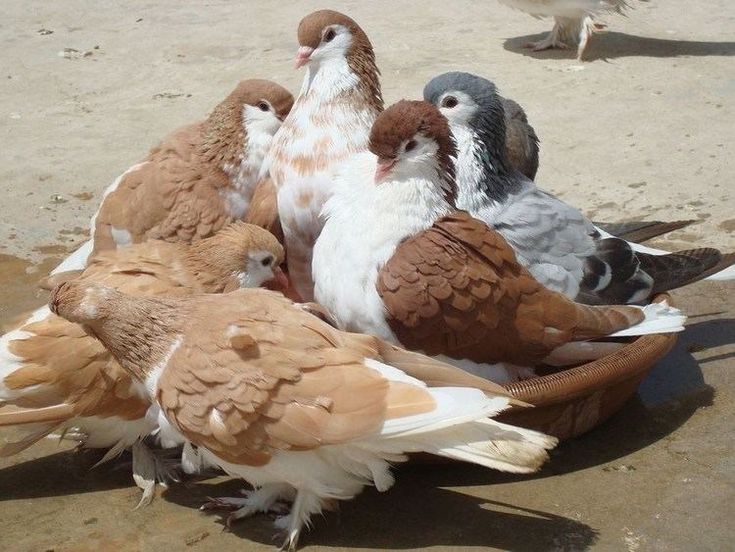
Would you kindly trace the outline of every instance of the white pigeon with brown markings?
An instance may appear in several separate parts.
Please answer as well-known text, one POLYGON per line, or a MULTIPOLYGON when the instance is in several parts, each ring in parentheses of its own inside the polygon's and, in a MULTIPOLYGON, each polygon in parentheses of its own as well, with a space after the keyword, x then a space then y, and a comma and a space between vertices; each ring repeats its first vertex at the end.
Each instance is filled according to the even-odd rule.
POLYGON ((231 221, 244 219, 260 173, 262 162, 276 132, 293 104, 293 95, 275 82, 258 79, 243 80, 212 112, 206 120, 179 128, 164 139, 144 160, 128 169, 105 190, 99 209, 90 222, 90 239, 52 271, 51 276, 44 285, 50 289, 55 283, 84 268, 91 254, 152 239, 189 243, 211 236, 231 221))
POLYGON ((503 389, 431 359, 393 347, 372 336, 342 332, 301 309, 279 294, 263 290, 238 290, 226 296, 206 295, 183 299, 142 298, 129 296, 108 288, 73 281, 62 284, 54 293, 49 304, 54 312, 89 329, 142 385, 159 407, 162 423, 196 446, 205 459, 255 486, 239 503, 235 519, 273 510, 282 500, 293 501, 289 513, 277 519, 274 526, 285 533, 283 548, 294 551, 303 527, 310 524, 311 517, 339 501, 354 498, 368 483, 385 492, 394 482, 389 465, 406 460, 406 453, 425 452, 514 473, 535 472, 548 457, 547 451, 557 440, 536 432, 496 422, 489 418, 508 407, 512 401, 503 389), (439 385, 429 388, 423 379, 439 385), (449 386, 453 380, 463 387, 449 386))
MULTIPOLYGON (((73 432, 84 448, 110 449, 101 462, 115 457, 127 448, 132 447, 134 479, 143 491, 141 505, 151 500, 156 480, 162 481, 167 475, 166 465, 142 443, 142 439, 156 429, 156 421, 145 416, 151 403, 140 387, 118 364, 102 345, 79 326, 53 314, 46 305, 36 311, 18 328, 0 337, 0 403, 7 408, 0 410, 0 427, 15 426, 25 430, 25 436, 18 441, 5 444, 0 450, 0 457, 18 453, 52 432, 73 432)), ((272 281, 285 286, 283 274, 279 266, 283 260, 283 248, 272 235, 258 227, 237 222, 223 229, 217 234, 191 245, 153 240, 96 255, 78 279, 85 284, 100 283, 137 295, 164 296, 184 296, 196 293, 220 293, 242 287, 256 287, 272 281)))
POLYGON ((321 209, 332 193, 334 169, 356 153, 366 150, 370 126, 383 108, 383 103, 373 49, 366 34, 351 18, 332 10, 322 10, 310 14, 301 21, 298 28, 299 49, 297 56, 297 67, 306 66, 306 73, 301 90, 289 114, 274 138, 272 146, 263 166, 265 174, 270 174, 277 194, 277 206, 284 237, 289 277, 302 300, 311 301, 313 294, 311 268, 312 248, 324 222, 320 218, 321 209))
POLYGON ((605 337, 681 331, 685 316, 666 305, 593 307, 576 303, 556 291, 545 288, 519 263, 512 248, 498 232, 456 207, 455 161, 457 152, 446 118, 430 103, 403 100, 380 114, 371 130, 370 151, 346 168, 336 192, 325 207, 326 222, 314 251, 315 300, 328 310, 340 328, 369 333, 416 351, 453 358, 463 367, 490 378, 498 371, 494 363, 507 363, 511 377, 517 367, 532 367, 542 362, 564 363, 592 358, 609 349, 607 342, 594 347, 586 341, 605 337))

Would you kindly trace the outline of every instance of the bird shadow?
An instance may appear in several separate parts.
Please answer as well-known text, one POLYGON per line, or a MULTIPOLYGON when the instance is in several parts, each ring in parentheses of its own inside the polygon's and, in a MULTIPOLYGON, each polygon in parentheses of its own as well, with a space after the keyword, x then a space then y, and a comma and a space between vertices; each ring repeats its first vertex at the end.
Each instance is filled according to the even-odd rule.
POLYGON ((647 406, 662 405, 697 392, 705 387, 701 366, 710 362, 735 358, 735 348, 714 356, 696 359, 692 353, 703 352, 713 348, 735 344, 735 318, 716 318, 708 320, 687 324, 686 329, 680 336, 675 346, 662 363, 657 364, 639 388, 638 394, 647 406))
MULTIPOLYGON (((364 548, 393 550, 426 548, 432 546, 478 546, 528 552, 548 549, 585 550, 597 541, 597 531, 582 522, 554 514, 472 496, 438 487, 444 476, 432 467, 416 466, 402 471, 398 481, 386 494, 370 488, 352 501, 340 503, 339 510, 313 519, 315 528, 302 536, 301 543, 341 549, 364 548), (441 519, 441 523, 428 522, 441 519)), ((242 482, 228 480, 213 483, 203 482, 169 488, 164 495, 165 499, 188 507, 197 507, 211 496, 238 496, 242 482)), ((261 515, 232 525, 231 529, 237 536, 255 542, 269 544, 273 542, 273 516, 261 515)), ((445 465, 442 471, 464 471, 464 464, 445 465)), ((224 517, 218 521, 224 526, 224 517)))
POLYGON ((103 450, 64 450, 0 469, 0 501, 72 495, 131 487, 133 484, 131 474, 131 456, 126 451, 120 458, 100 466, 94 467, 104 454, 103 450))
MULTIPOLYGON (((590 41, 583 57, 583 61, 607 60, 628 57, 658 57, 662 58, 688 56, 735 56, 735 42, 687 41, 645 37, 612 31, 596 34, 590 41)), ((536 52, 523 46, 529 43, 541 40, 549 33, 543 33, 505 39, 503 46, 506 50, 538 59, 567 59, 576 57, 576 46, 566 50, 553 49, 536 52)))

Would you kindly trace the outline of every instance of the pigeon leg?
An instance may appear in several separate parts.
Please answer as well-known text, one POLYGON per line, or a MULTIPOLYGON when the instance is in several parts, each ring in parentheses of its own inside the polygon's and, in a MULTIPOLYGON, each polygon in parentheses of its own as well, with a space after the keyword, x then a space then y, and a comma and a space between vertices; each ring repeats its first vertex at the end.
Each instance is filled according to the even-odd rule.
POLYGON ((304 525, 310 526, 310 518, 312 514, 320 512, 323 508, 322 500, 314 493, 303 489, 299 489, 289 514, 276 519, 274 526, 280 530, 278 536, 282 533, 285 539, 279 550, 294 552, 297 548, 300 535, 304 525))
POLYGON ((560 39, 560 37, 564 29, 563 25, 557 20, 552 30, 545 38, 540 41, 527 43, 523 47, 531 49, 534 51, 541 51, 549 49, 567 49, 570 47, 560 39))
POLYGON ((258 513, 283 513, 287 508, 284 501, 293 498, 294 490, 287 484, 267 484, 257 489, 241 492, 245 497, 231 497, 209 498, 207 502, 200 507, 201 511, 218 510, 229 510, 233 512, 226 518, 226 524, 229 529, 236 521, 250 517, 258 513))
POLYGON ((154 496, 155 486, 158 482, 162 487, 166 487, 169 481, 179 481, 175 466, 171 466, 171 461, 157 455, 142 442, 138 441, 132 446, 133 464, 133 478, 136 484, 142 491, 141 499, 135 509, 148 505, 154 496))
POLYGON ((586 16, 580 24, 579 40, 577 52, 577 60, 582 61, 583 54, 588 44, 589 39, 597 27, 590 16, 586 16))

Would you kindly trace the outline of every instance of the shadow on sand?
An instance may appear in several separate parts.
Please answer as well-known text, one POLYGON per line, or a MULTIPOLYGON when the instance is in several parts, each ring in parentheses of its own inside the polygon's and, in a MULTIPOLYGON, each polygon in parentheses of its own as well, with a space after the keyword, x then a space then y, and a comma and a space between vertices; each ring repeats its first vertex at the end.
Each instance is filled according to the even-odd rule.
MULTIPOLYGON (((458 464, 449 464, 438 467, 426 465, 408 466, 400 470, 397 482, 388 493, 379 493, 370 487, 353 501, 341 502, 337 511, 313 518, 315 530, 303 532, 300 544, 318 545, 337 549, 366 548, 390 550, 421 549, 440 545, 490 547, 513 551, 559 550, 585 550, 597 540, 597 532, 584 523, 565 517, 471 496, 438 487, 446 482, 448 472, 460 477, 471 467, 458 464)), ((237 496, 243 485, 235 480, 214 482, 201 482, 187 487, 171 487, 164 495, 165 499, 188 507, 198 507, 210 496, 237 496)), ((266 544, 273 543, 273 516, 260 516, 233 525, 232 531, 244 539, 266 544)), ((493 480, 491 475, 484 480, 493 480)))
MULTIPOLYGON (((664 58, 686 56, 735 56, 735 42, 715 42, 674 40, 644 37, 617 32, 611 31, 600 33, 591 38, 582 61, 607 60, 628 57, 659 57, 664 58)), ((524 47, 525 44, 543 39, 547 33, 508 38, 504 42, 504 49, 538 59, 573 59, 576 55, 576 47, 565 50, 549 50, 536 52, 524 47)))

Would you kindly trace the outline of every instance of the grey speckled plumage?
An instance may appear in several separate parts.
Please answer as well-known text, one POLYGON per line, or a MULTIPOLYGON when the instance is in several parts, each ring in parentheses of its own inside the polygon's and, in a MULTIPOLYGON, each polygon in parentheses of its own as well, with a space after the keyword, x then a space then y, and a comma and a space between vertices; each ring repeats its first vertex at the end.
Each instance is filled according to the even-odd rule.
POLYGON ((497 229, 513 247, 520 262, 544 285, 579 301, 594 304, 634 303, 646 301, 652 293, 675 288, 695 281, 723 259, 717 249, 701 249, 656 257, 634 251, 629 243, 616 237, 603 237, 590 220, 574 207, 537 188, 536 184, 509 166, 505 152, 506 128, 502 102, 493 83, 484 78, 466 73, 453 72, 435 77, 424 88, 425 99, 435 104, 448 119, 458 145, 457 174, 457 206, 497 229))
POLYGON ((537 51, 553 48, 566 48, 577 45, 577 58, 581 60, 591 34, 605 27, 596 20, 605 13, 623 13, 629 6, 629 0, 499 0, 501 4, 523 11, 537 18, 550 16, 554 17, 555 23, 553 28, 549 35, 540 41, 528 44, 527 47, 537 51))

